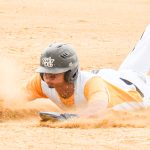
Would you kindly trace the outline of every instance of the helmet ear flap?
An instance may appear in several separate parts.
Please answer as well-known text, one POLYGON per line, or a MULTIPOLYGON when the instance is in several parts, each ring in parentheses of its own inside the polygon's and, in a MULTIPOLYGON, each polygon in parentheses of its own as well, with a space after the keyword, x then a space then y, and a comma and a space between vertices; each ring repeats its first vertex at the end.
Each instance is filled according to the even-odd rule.
POLYGON ((77 79, 78 75, 78 67, 77 67, 72 70, 70 70, 66 72, 64 77, 66 82, 72 83, 73 82, 77 79))

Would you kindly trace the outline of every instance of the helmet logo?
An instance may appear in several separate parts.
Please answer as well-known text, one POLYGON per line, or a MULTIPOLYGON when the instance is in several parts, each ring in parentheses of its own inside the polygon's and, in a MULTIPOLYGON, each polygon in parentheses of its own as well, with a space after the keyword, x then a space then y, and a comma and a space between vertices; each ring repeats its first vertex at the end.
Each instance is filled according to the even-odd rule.
POLYGON ((43 58, 42 60, 42 64, 46 67, 53 67, 54 64, 52 63, 56 60, 54 58, 53 60, 50 56, 49 58, 43 58))
POLYGON ((69 64, 69 66, 70 68, 73 64, 71 61, 69 64))

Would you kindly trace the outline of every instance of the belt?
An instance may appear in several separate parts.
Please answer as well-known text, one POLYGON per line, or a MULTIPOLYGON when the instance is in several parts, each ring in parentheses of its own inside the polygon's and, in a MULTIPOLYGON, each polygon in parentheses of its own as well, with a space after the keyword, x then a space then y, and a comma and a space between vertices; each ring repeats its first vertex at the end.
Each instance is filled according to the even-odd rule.
POLYGON ((141 91, 136 85, 129 81, 125 79, 121 78, 120 78, 122 81, 128 85, 134 85, 136 89, 136 91, 142 96, 140 97, 144 97, 144 95, 141 91))

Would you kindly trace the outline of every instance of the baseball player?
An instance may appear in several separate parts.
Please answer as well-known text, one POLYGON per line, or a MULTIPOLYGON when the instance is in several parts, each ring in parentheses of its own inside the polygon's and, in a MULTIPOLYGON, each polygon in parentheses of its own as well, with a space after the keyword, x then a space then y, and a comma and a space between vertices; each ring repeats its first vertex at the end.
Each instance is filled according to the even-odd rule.
POLYGON ((41 55, 40 60, 40 65, 38 69, 36 74, 26 83, 25 88, 27 95, 27 100, 33 100, 37 98, 48 98, 56 104, 60 108, 65 111, 80 108, 78 115, 81 117, 90 117, 99 114, 104 111, 108 108, 118 108, 115 106, 119 106, 119 108, 127 108, 138 107, 146 100, 150 99, 150 79, 147 75, 150 67, 150 58, 149 60, 150 52, 150 24, 135 47, 130 53, 118 70, 109 69, 105 69, 88 71, 81 71, 79 67, 79 63, 77 55, 74 48, 70 44, 62 43, 54 43, 48 46, 41 55))

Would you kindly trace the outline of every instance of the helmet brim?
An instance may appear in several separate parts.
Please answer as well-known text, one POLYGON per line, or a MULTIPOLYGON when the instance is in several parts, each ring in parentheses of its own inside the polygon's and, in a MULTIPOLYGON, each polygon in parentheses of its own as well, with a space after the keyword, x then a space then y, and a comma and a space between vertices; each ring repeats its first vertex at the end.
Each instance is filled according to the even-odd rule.
POLYGON ((67 72, 67 71, 71 69, 69 68, 53 68, 51 69, 40 66, 40 67, 36 69, 36 72, 39 73, 48 73, 55 74, 67 72))

